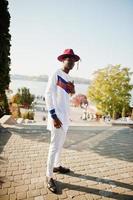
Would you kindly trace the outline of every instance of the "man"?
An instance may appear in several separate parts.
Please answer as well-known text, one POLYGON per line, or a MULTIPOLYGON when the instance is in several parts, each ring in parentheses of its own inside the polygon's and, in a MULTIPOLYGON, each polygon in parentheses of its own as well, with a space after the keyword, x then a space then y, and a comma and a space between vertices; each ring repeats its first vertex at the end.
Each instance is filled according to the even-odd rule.
POLYGON ((49 150, 47 163, 46 178, 47 186, 49 190, 55 193, 57 193, 57 186, 53 178, 53 172, 63 173, 67 173, 70 172, 70 169, 65 167, 61 166, 60 159, 61 151, 64 143, 68 128, 69 124, 69 96, 75 93, 74 83, 71 80, 70 76, 68 75, 70 70, 72 70, 76 62, 80 60, 80 57, 74 53, 72 49, 66 49, 62 55, 58 56, 58 60, 62 62, 62 68, 58 69, 51 77, 50 75, 45 93, 45 96, 46 104, 48 111, 48 118, 47 129, 51 131, 51 140, 49 150))

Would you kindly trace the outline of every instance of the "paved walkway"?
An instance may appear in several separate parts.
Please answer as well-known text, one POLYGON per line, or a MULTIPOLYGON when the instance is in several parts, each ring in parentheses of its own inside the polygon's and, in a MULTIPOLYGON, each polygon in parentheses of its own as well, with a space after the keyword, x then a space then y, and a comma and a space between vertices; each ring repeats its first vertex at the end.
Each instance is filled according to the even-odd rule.
POLYGON ((72 172, 68 175, 55 174, 55 177, 60 188, 58 194, 53 194, 45 188, 45 177, 46 163, 49 144, 49 135, 44 126, 23 126, 24 127, 12 128, 5 128, 7 129, 0 128, 0 169, 1 167, 0 176, 0 200, 13 200, 17 199, 40 200, 93 200, 102 199, 109 200, 113 199, 122 200, 133 199, 133 142, 133 129, 126 127, 113 127, 109 126, 105 127, 93 127, 76 127, 69 130, 66 142, 62 154, 62 164, 71 168, 72 172))

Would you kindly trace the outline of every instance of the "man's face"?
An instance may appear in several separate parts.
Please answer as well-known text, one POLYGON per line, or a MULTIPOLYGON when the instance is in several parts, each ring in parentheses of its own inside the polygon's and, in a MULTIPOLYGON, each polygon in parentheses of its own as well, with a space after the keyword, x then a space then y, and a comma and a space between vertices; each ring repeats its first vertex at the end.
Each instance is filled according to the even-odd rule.
POLYGON ((69 58, 65 58, 63 61, 64 68, 66 68, 70 70, 73 69, 74 65, 75 65, 75 61, 73 57, 68 57, 69 58))

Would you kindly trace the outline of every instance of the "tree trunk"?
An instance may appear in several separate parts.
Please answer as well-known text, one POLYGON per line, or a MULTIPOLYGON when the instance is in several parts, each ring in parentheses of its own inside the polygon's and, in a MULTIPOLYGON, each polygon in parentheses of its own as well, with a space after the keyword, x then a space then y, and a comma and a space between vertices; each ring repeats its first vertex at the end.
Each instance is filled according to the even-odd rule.
POLYGON ((112 117, 115 121, 116 117, 116 112, 114 108, 113 110, 112 117))
POLYGON ((123 107, 122 112, 122 117, 125 117, 125 107, 123 107))

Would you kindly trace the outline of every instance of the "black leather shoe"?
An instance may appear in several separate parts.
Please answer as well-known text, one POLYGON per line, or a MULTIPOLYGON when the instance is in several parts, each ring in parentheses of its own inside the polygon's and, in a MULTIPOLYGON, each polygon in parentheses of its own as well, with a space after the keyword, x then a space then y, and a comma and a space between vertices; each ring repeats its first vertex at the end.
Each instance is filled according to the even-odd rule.
POLYGON ((60 167, 55 167, 53 168, 53 172, 63 173, 63 174, 71 172, 70 171, 70 169, 68 168, 64 168, 66 167, 58 166, 60 167))
POLYGON ((57 185, 56 185, 54 180, 52 179, 54 178, 50 178, 47 182, 47 187, 51 192, 56 193, 57 193, 57 185))

